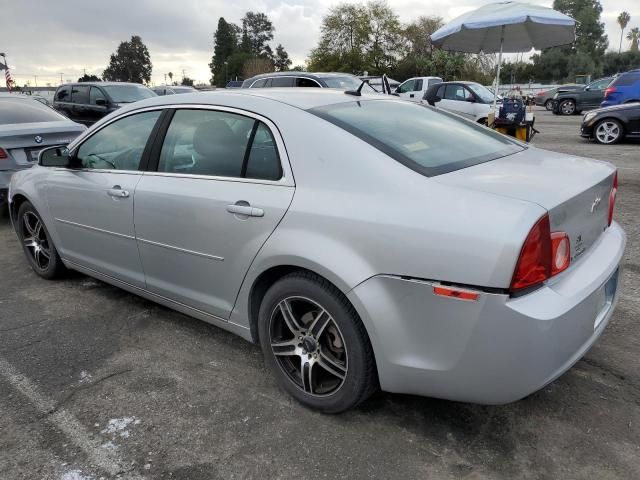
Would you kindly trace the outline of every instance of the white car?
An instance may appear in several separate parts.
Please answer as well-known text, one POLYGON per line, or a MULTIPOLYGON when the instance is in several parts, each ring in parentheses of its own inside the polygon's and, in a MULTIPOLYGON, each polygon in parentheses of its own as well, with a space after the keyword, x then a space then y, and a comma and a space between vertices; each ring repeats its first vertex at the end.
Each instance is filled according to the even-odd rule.
MULTIPOLYGON (((476 82, 455 81, 453 82, 444 82, 438 85, 435 85, 428 89, 423 98, 421 103, 428 103, 433 106, 444 109, 463 116, 482 124, 486 124, 487 118, 493 104, 494 98, 494 94, 487 88, 476 82)), ((502 104, 500 96, 498 99, 498 105, 502 104)))
POLYGON ((416 77, 408 79, 397 87, 395 91, 398 96, 415 101, 420 101, 431 86, 442 83, 442 78, 430 76, 428 77, 416 77))

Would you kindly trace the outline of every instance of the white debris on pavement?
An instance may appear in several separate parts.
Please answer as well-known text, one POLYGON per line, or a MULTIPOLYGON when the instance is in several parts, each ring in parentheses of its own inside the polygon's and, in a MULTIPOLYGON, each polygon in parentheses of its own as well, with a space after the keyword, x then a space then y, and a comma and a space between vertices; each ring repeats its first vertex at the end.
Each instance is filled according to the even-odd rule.
POLYGON ((121 418, 110 419, 105 429, 102 430, 101 433, 116 435, 125 438, 129 438, 129 432, 127 428, 130 424, 137 425, 140 423, 140 420, 133 417, 123 417, 121 418))
POLYGON ((83 474, 80 470, 73 470, 64 473, 61 478, 61 480, 94 480, 95 477, 88 475, 83 474))

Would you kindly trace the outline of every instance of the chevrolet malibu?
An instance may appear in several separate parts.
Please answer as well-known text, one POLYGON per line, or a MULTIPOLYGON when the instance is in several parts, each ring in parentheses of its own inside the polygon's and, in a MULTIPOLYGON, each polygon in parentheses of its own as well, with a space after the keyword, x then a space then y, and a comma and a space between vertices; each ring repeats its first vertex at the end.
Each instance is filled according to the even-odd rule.
POLYGON ((341 412, 362 402, 377 389, 486 404, 501 404, 523 398, 557 378, 583 356, 605 329, 618 297, 619 268, 625 245, 625 234, 613 218, 617 187, 617 171, 608 163, 549 152, 519 142, 451 114, 392 97, 303 89, 253 89, 152 98, 120 109, 96 124, 67 147, 44 150, 36 167, 13 176, 10 191, 12 221, 32 269, 48 280, 71 268, 220 327, 261 345, 266 363, 283 389, 302 403, 325 412, 341 412))

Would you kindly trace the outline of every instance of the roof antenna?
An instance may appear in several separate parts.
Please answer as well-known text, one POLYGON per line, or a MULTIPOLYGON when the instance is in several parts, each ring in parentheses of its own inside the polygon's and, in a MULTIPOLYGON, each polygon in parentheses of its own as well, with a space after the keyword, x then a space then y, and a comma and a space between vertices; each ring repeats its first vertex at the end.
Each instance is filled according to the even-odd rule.
POLYGON ((362 96, 361 91, 362 89, 365 84, 368 84, 368 80, 363 80, 357 90, 353 91, 353 90, 343 92, 348 95, 358 96, 362 96))

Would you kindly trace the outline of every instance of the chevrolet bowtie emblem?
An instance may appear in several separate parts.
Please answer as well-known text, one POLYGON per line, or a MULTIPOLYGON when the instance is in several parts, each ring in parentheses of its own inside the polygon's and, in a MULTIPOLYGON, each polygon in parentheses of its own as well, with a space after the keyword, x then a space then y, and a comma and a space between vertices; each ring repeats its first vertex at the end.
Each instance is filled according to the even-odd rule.
POLYGON ((601 198, 599 197, 597 197, 593 202, 590 209, 591 213, 595 213, 597 210, 601 202, 601 198))

